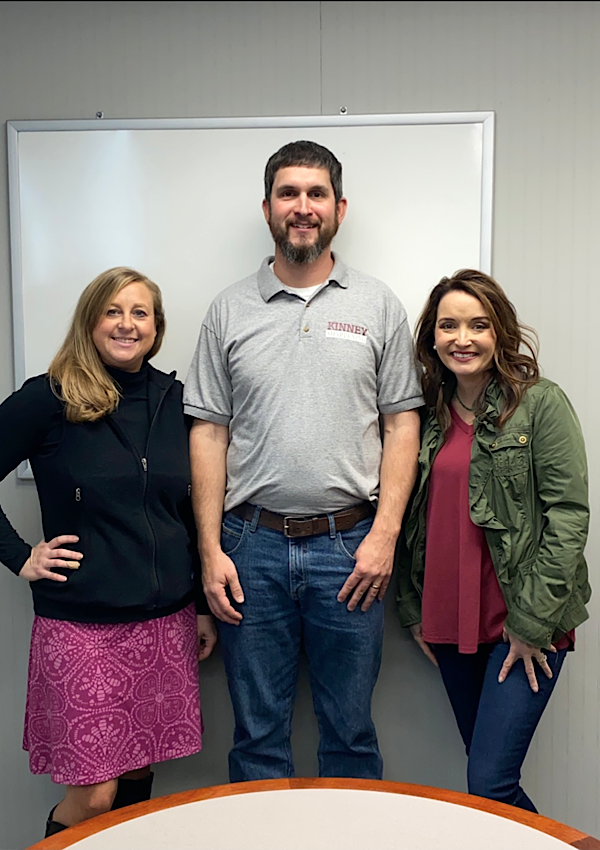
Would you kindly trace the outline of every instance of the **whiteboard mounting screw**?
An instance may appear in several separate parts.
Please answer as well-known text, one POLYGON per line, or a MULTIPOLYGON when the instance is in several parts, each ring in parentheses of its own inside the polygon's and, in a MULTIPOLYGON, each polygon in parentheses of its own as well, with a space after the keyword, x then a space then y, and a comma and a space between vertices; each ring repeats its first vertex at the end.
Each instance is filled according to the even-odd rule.
POLYGON ((339 112, 340 110, 340 114, 344 115, 347 114, 347 107, 343 106, 341 106, 339 112))
POLYGON ((101 111, 97 111, 96 114, 96 119, 103 119, 104 117, 104 113, 101 111))

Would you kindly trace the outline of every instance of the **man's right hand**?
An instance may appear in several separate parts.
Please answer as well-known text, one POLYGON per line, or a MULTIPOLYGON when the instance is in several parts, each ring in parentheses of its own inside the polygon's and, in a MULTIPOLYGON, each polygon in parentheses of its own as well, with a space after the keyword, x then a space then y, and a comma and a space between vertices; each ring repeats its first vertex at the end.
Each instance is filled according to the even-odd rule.
POLYGON ((232 560, 220 550, 208 557, 205 554, 201 556, 202 564, 203 588, 211 611, 215 617, 224 622, 238 626, 243 617, 230 603, 226 590, 228 586, 233 599, 238 603, 244 603, 244 596, 237 572, 232 560))

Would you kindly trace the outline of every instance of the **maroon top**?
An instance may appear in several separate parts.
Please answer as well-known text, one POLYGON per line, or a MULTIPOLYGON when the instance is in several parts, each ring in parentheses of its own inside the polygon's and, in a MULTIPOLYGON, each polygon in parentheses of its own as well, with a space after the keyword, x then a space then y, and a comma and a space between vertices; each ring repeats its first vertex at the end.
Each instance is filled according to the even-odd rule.
MULTIPOLYGON (((480 643, 493 643, 501 640, 507 610, 487 545, 484 530, 471 521, 469 506, 469 470, 474 427, 463 421, 451 407, 452 423, 443 446, 437 454, 431 470, 427 514, 427 531, 422 617, 423 639, 430 643, 457 644, 460 653, 475 653, 480 643)), ((557 649, 572 647, 575 633, 570 631, 555 644, 557 649)))

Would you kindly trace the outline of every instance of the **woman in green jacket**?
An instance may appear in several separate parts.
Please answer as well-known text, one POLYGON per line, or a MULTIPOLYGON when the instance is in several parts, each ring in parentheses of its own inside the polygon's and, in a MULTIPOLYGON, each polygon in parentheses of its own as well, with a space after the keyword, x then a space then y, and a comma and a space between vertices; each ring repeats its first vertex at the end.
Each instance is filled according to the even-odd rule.
POLYGON ((419 474, 397 554, 400 618, 428 658, 439 667, 468 754, 468 786, 471 793, 537 811, 519 784, 521 767, 536 727, 553 690, 567 651, 574 648, 574 629, 588 617, 585 607, 590 595, 584 553, 589 517, 585 450, 579 422, 564 392, 555 384, 540 377, 533 341, 519 324, 514 308, 499 285, 489 276, 471 269, 443 279, 433 290, 417 325, 416 354, 423 368, 424 414, 419 474))

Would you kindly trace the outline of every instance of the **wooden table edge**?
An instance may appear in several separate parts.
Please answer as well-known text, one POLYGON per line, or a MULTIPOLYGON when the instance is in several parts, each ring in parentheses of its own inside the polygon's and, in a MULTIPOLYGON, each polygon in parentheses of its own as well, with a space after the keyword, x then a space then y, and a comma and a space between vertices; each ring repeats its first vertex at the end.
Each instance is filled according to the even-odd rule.
POLYGON ((206 787, 160 797, 135 805, 109 812, 79 824, 30 846, 27 850, 64 850, 76 842, 108 828, 141 816, 166 809, 199 801, 234 795, 266 791, 328 788, 335 789, 373 791, 428 798, 472 808, 515 821, 550 835, 580 850, 600 850, 600 841, 588 834, 549 818, 498 802, 456 791, 414 784, 386 781, 344 778, 292 778, 254 781, 206 787))

